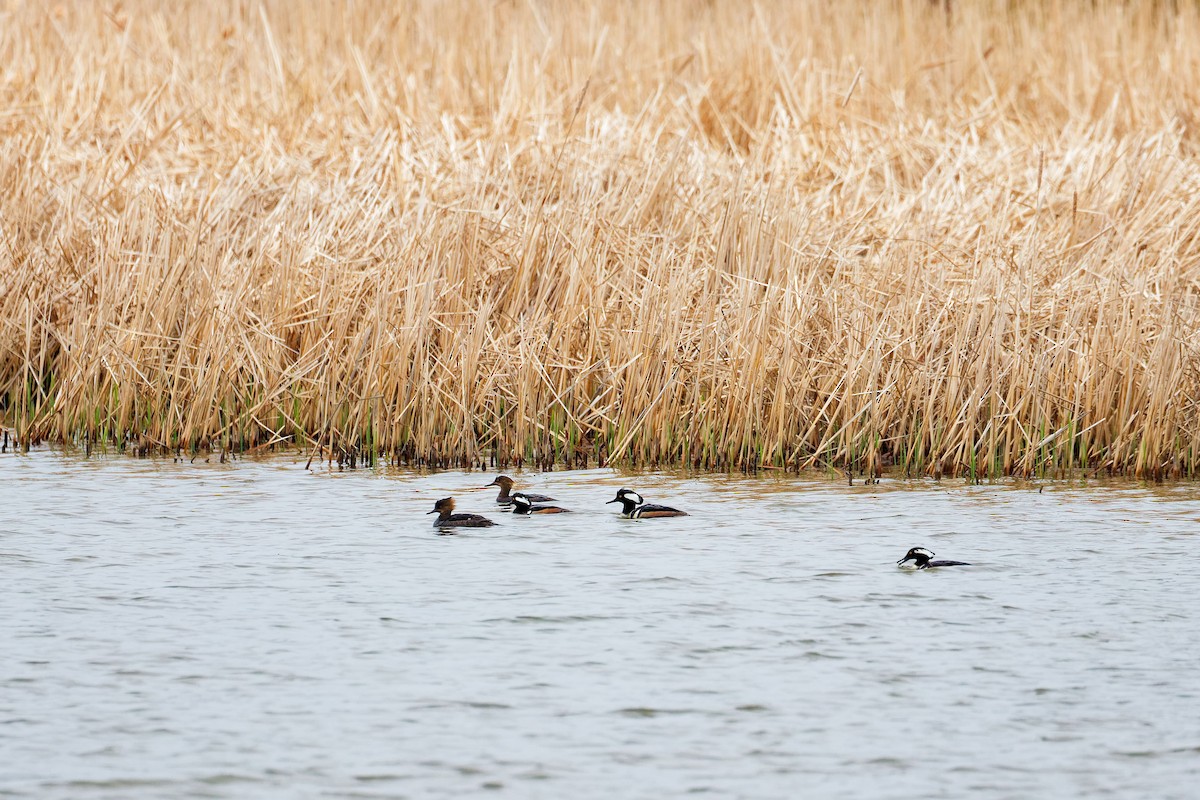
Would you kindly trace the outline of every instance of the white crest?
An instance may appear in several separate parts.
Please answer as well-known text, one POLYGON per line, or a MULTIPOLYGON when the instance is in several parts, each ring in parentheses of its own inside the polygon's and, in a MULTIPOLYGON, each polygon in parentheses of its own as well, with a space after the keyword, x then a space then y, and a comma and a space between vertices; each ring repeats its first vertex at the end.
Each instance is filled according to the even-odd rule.
POLYGON ((923 555, 928 558, 932 558, 935 554, 931 551, 923 547, 913 548, 912 553, 915 555, 923 555))
POLYGON ((623 497, 633 502, 638 505, 644 504, 644 500, 641 495, 636 492, 632 491, 627 491, 623 497))

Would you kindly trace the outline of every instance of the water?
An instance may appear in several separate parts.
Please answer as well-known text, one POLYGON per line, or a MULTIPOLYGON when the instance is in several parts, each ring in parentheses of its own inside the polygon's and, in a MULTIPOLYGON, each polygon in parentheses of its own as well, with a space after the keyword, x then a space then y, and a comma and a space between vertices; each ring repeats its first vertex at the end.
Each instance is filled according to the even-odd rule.
POLYGON ((1193 485, 983 486, 898 481, 853 488, 816 478, 756 479, 576 472, 524 476, 525 487, 553 495, 577 514, 517 519, 494 512, 491 474, 305 473, 302 460, 180 464, 118 458, 85 460, 46 453, 0 456, 0 798, 572 797, 933 798, 1194 797, 1200 772, 1200 489, 1193 485), (686 518, 622 522, 605 502, 623 485, 694 513, 686 518), (450 493, 462 510, 489 513, 500 526, 437 537, 425 512, 450 493), (976 566, 920 573, 897 571, 895 561, 913 544, 976 566))

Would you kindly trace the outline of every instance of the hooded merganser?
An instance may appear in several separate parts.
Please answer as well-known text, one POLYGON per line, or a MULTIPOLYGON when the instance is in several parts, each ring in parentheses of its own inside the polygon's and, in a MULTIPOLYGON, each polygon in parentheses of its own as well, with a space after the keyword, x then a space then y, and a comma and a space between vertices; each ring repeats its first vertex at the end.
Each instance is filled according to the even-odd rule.
MULTIPOLYGON (((514 481, 511 477, 504 475, 500 475, 493 482, 482 488, 488 488, 492 486, 500 486, 500 491, 496 499, 497 503, 504 506, 508 506, 512 504, 513 500, 510 493, 514 485, 514 481)), ((531 502, 536 503, 553 501, 555 498, 543 495, 528 493, 524 494, 531 502)))
POLYGON ((944 560, 931 561, 934 553, 923 547, 915 547, 910 549, 897 565, 904 568, 921 570, 931 568, 961 565, 971 565, 967 562, 944 560), (905 566, 905 562, 911 561, 916 563, 912 566, 905 566))
POLYGON ((570 510, 558 506, 535 504, 530 501, 530 496, 520 492, 516 492, 512 494, 512 513, 520 515, 545 514, 570 513, 570 510))
POLYGON ((631 519, 662 517, 687 516, 686 512, 673 508, 660 505, 646 504, 643 498, 637 492, 627 489, 622 489, 617 492, 617 497, 605 504, 622 503, 621 517, 631 519))
POLYGON ((433 522, 434 527, 489 527, 496 524, 481 515, 465 513, 454 514, 455 502, 451 496, 437 501, 433 510, 427 514, 439 514, 438 518, 433 522))

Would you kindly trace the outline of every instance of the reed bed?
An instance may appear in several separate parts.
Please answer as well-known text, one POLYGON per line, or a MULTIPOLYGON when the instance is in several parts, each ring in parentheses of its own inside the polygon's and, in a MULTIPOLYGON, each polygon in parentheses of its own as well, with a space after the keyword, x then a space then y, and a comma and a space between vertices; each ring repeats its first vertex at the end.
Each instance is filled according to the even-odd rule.
POLYGON ((615 463, 725 469, 829 467, 874 476, 891 463, 913 474, 1050 475, 1102 470, 1155 478, 1196 474, 1200 449, 1200 13, 1195 3, 834 2, 446 0, 442 2, 150 2, 45 4, 10 0, 0 16, 0 414, 19 443, 51 440, 169 452, 297 446, 350 461, 470 465, 615 463))

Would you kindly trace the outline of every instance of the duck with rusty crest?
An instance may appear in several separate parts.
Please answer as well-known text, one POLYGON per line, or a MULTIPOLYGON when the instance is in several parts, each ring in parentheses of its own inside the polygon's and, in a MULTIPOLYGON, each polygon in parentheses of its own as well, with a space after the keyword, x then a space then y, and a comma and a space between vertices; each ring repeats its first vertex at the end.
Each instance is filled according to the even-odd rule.
MULTIPOLYGON (((511 493, 515 483, 513 479, 506 475, 499 475, 489 484, 481 488, 489 488, 492 486, 499 486, 500 490, 496 498, 497 504, 504 506, 509 506, 513 504, 513 497, 511 493)), ((533 503, 538 503, 553 502, 555 498, 539 494, 524 492, 525 497, 533 503)))
POLYGON ((667 506, 646 503, 642 496, 635 491, 623 488, 618 491, 616 497, 605 504, 622 503, 621 517, 630 519, 687 516, 686 512, 667 506))
POLYGON ((452 496, 437 500, 432 511, 427 514, 439 514, 438 518, 433 523, 434 527, 443 528, 490 527, 496 524, 485 517, 477 514, 463 513, 454 513, 455 502, 452 496))

